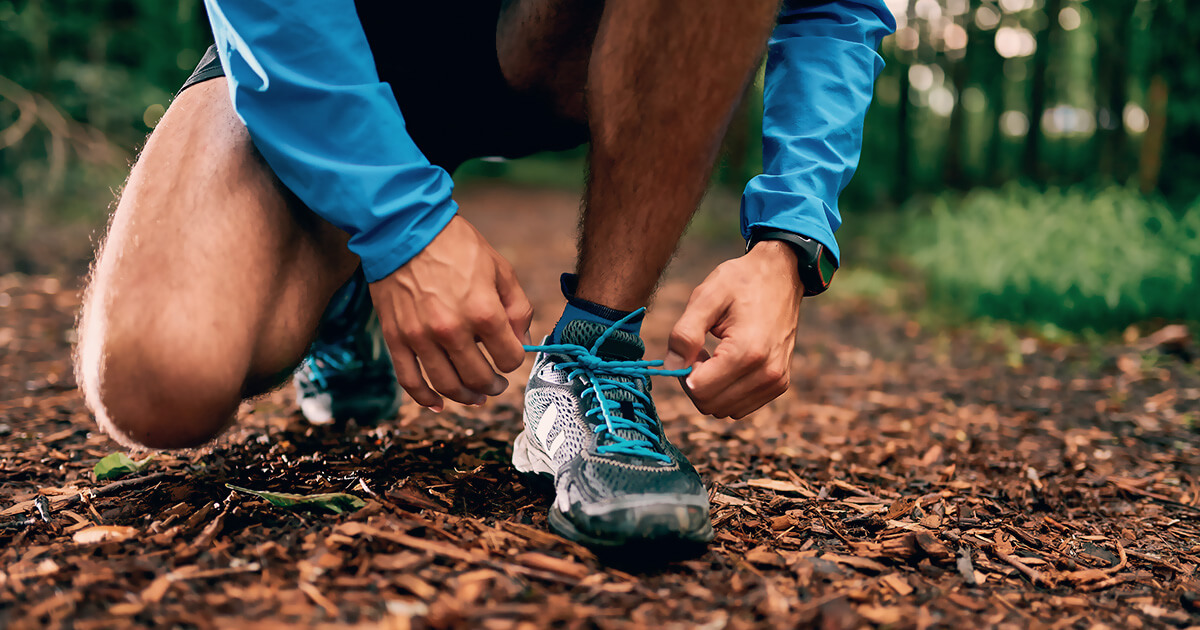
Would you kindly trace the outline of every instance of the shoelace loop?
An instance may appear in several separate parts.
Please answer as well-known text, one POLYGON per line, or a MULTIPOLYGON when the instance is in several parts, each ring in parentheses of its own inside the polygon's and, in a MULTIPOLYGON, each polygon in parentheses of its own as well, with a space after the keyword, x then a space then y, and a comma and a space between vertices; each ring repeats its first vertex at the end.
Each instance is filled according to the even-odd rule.
POLYGON ((691 373, 692 368, 673 370, 661 369, 663 360, 620 361, 604 359, 598 355, 599 348, 622 325, 645 311, 643 307, 619 320, 607 328, 590 348, 575 344, 525 345, 525 351, 565 355, 573 360, 554 365, 555 370, 570 370, 567 375, 568 380, 584 375, 589 386, 582 396, 594 398, 597 405, 584 414, 588 417, 602 416, 604 422, 595 427, 596 434, 605 433, 610 442, 597 446, 597 451, 604 454, 622 454, 651 458, 667 463, 671 461, 669 457, 655 449, 660 445, 660 439, 654 427, 658 422, 647 413, 651 403, 649 397, 632 382, 617 380, 612 377, 625 377, 639 380, 648 385, 649 377, 655 375, 681 377, 691 373), (608 397, 605 393, 620 390, 632 396, 633 419, 613 414, 621 407, 621 402, 608 397), (647 439, 631 439, 618 434, 617 429, 628 429, 636 432, 647 439))

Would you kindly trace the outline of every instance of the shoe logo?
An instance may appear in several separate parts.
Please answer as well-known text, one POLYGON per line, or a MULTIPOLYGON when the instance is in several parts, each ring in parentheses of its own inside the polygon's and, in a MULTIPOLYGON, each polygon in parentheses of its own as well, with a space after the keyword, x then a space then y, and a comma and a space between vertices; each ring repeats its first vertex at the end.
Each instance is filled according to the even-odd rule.
MULTIPOLYGON (((557 405, 552 402, 547 408, 538 422, 535 431, 535 435, 540 445, 546 445, 551 432, 558 419, 558 412, 557 405)), ((558 434, 552 442, 545 447, 547 453, 551 458, 563 444, 566 440, 566 431, 564 427, 558 434)))
POLYGON ((535 435, 540 445, 546 445, 551 431, 558 415, 556 403, 551 402, 541 417, 538 421, 535 431, 535 435))
POLYGON ((566 441, 566 430, 565 428, 558 433, 558 434, 548 447, 548 454, 552 459, 558 451, 566 441))

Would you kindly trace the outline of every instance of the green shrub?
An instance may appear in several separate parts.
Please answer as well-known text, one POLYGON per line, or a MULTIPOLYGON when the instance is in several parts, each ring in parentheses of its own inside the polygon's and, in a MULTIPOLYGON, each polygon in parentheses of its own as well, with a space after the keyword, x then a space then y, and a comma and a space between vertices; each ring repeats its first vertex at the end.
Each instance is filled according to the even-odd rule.
POLYGON ((932 208, 910 208, 909 253, 914 264, 926 274, 929 299, 936 305, 949 306, 968 315, 1022 322, 1053 324, 1069 330, 1111 330, 1149 319, 1200 321, 1200 201, 1178 215, 1161 203, 1128 189, 1037 191, 1014 185, 998 191, 978 190, 963 196, 944 195, 932 201, 932 208))

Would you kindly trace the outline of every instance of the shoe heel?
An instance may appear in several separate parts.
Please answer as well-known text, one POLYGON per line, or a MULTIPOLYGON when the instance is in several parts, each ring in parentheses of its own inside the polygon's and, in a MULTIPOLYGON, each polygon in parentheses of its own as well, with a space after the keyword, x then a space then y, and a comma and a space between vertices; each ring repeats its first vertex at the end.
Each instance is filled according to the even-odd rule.
POLYGON ((552 480, 554 475, 553 463, 549 458, 530 438, 527 431, 523 431, 514 439, 513 446, 512 462, 515 469, 522 473, 530 473, 549 476, 552 480))

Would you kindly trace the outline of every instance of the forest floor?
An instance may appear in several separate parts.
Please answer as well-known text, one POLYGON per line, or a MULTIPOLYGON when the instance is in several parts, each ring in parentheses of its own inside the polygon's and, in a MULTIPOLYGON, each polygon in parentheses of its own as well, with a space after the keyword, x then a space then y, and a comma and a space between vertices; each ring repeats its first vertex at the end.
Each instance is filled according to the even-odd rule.
MULTIPOLYGON (((453 406, 437 415, 406 404, 399 418, 376 427, 312 428, 300 421, 288 388, 245 405, 235 427, 208 448, 156 455, 145 469, 116 481, 96 481, 92 466, 121 447, 98 431, 75 384, 70 356, 80 279, 0 275, 0 627, 336 627, 603 628, 680 627, 1099 628, 1184 627, 1200 624, 1200 361, 1176 329, 1142 331, 1104 345, 1057 345, 1031 338, 1004 345, 969 329, 942 330, 867 301, 832 297, 805 300, 790 392, 742 422, 700 417, 673 381, 656 382, 656 398, 668 435, 689 455, 711 489, 716 539, 703 556, 661 567, 613 567, 547 531, 544 514, 551 497, 524 484, 509 465, 511 441, 521 427, 520 385, 481 408, 453 406), (351 513, 288 510, 225 486, 295 493, 348 492, 367 502, 351 513)), ((557 274, 571 265, 576 199, 567 193, 490 189, 462 194, 464 211, 514 264, 537 310, 534 334, 547 332, 558 312, 557 274)), ((717 263, 739 248, 688 239, 646 324, 649 357, 662 357, 666 333, 694 286, 717 263)))

